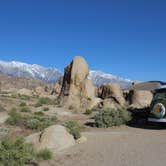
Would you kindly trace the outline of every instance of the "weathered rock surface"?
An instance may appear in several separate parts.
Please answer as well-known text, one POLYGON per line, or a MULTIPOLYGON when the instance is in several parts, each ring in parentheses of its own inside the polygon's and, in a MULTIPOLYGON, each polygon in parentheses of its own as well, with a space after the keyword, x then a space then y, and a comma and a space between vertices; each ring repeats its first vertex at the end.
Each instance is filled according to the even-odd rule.
POLYGON ((55 83, 57 84, 54 84, 52 90, 51 91, 51 95, 59 95, 61 90, 61 87, 59 83, 55 83))
POLYGON ((38 150, 46 148, 50 149, 53 153, 59 152, 72 146, 75 144, 75 141, 72 135, 68 133, 65 127, 60 125, 54 125, 45 129, 44 132, 41 132, 33 134, 27 137, 26 138, 26 142, 29 142, 33 144, 37 149, 38 150))
POLYGON ((150 106, 153 96, 153 94, 149 91, 141 91, 131 90, 129 94, 130 106, 134 108, 144 108, 150 106))
POLYGON ((81 144, 86 142, 87 140, 87 138, 85 136, 81 136, 80 138, 76 140, 76 143, 81 144))
POLYGON ((88 80, 87 77, 89 73, 89 70, 88 65, 84 59, 85 58, 79 57, 81 56, 76 56, 73 60, 65 69, 62 86, 60 95, 59 97, 61 104, 66 106, 71 107, 71 106, 79 110, 84 109, 91 107, 93 107, 93 105, 96 105, 98 101, 95 96, 95 88, 91 80, 88 80))
POLYGON ((125 104, 125 99, 124 99, 122 90, 120 86, 121 85, 115 84, 108 84, 106 85, 101 85, 103 86, 99 87, 98 92, 98 96, 103 99, 108 99, 110 98, 114 100, 114 101, 122 106, 125 104))

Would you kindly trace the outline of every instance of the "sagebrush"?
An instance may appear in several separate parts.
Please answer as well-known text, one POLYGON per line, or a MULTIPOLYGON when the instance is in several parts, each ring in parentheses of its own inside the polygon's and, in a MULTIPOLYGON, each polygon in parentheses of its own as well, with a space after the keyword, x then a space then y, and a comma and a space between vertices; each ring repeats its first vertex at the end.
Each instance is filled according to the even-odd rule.
POLYGON ((96 127, 106 128, 109 127, 116 126, 120 126, 120 125, 128 123, 131 119, 131 115, 127 110, 123 109, 115 109, 108 108, 101 110, 96 114, 94 120, 95 118, 95 123, 96 127))

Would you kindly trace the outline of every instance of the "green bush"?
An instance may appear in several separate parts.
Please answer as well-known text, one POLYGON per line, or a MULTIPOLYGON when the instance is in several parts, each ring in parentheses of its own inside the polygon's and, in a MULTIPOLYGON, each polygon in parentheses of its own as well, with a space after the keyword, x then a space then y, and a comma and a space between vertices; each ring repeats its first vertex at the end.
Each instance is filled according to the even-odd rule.
POLYGON ((25 107, 26 105, 26 103, 25 102, 21 102, 20 105, 20 107, 25 107))
POLYGON ((27 128, 34 129, 39 129, 41 124, 41 123, 38 119, 32 118, 33 119, 28 119, 26 123, 27 128))
POLYGON ((40 116, 44 116, 44 113, 41 111, 37 111, 39 112, 35 112, 34 114, 40 116))
POLYGON ((38 161, 39 160, 47 160, 51 159, 53 154, 52 153, 49 149, 42 149, 44 150, 40 150, 37 154, 38 161))
POLYGON ((14 109, 12 109, 12 110, 9 114, 9 116, 6 121, 7 124, 14 125, 18 125, 22 124, 23 120, 23 118, 21 114, 19 113, 14 109))
POLYGON ((93 110, 91 109, 87 109, 85 112, 86 115, 88 115, 92 114, 93 110))
POLYGON ((41 97, 41 99, 40 97, 38 101, 35 105, 35 107, 41 107, 43 105, 52 105, 56 103, 51 99, 47 97, 41 97))
POLYGON ((42 150, 38 152, 34 149, 33 145, 28 143, 25 143, 24 139, 19 137, 20 138, 9 138, 7 137, 2 140, 0 144, 0 165, 3 166, 20 166, 35 165, 33 164, 38 165, 37 162, 40 160, 48 160, 52 158, 52 153, 50 150, 46 149, 42 150))
POLYGON ((64 126, 68 129, 69 133, 73 135, 74 139, 77 139, 81 137, 81 132, 80 134, 81 128, 81 126, 75 121, 69 121, 65 122, 64 126))
POLYGON ((6 138, 2 140, 0 144, 0 165, 5 166, 25 166, 35 160, 35 151, 32 145, 27 143, 25 143, 23 138, 18 138, 14 139, 10 138, 6 138))
POLYGON ((6 123, 12 125, 23 126, 30 129, 43 130, 45 128, 46 128, 51 125, 55 124, 57 121, 57 117, 56 115, 52 116, 42 116, 38 114, 36 115, 28 115, 24 116, 20 114, 20 113, 15 110, 13 110, 9 113, 9 117, 6 121, 6 123))
POLYGON ((57 121, 57 117, 55 116, 51 117, 47 117, 36 115, 34 116, 33 116, 27 119, 26 126, 28 128, 32 129, 43 130, 43 129, 48 127, 52 125, 57 121))
POLYGON ((21 94, 18 94, 18 97, 23 100, 30 100, 30 96, 21 94))
POLYGON ((48 107, 44 107, 43 110, 44 111, 49 111, 49 108, 48 107))
POLYGON ((95 123, 97 127, 105 128, 114 126, 118 126, 124 124, 125 124, 131 120, 131 116, 129 112, 125 110, 121 109, 119 109, 115 110, 110 108, 106 108, 106 109, 99 111, 96 115, 94 119, 95 119, 95 123))
POLYGON ((31 110, 27 107, 22 107, 20 111, 23 112, 31 112, 31 110))
POLYGON ((0 112, 2 112, 6 111, 4 107, 0 105, 0 112))

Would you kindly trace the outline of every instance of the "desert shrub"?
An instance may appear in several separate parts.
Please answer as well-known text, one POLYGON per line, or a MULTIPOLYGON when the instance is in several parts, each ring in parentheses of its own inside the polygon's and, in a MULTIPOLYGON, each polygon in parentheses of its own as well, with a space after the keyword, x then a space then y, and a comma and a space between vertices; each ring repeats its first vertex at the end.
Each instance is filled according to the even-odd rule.
POLYGON ((25 102, 21 102, 20 105, 20 107, 25 107, 26 105, 26 103, 25 102))
POLYGON ((0 127, 0 139, 7 136, 9 133, 9 129, 8 128, 0 127))
POLYGON ((18 125, 22 123, 23 119, 22 115, 19 113, 14 109, 12 109, 12 110, 9 114, 9 116, 6 121, 7 124, 14 125, 18 125))
POLYGON ((40 150, 37 154, 38 161, 39 160, 47 160, 51 159, 53 154, 52 153, 49 149, 44 149, 40 150))
POLYGON ((52 116, 42 116, 38 114, 36 115, 22 115, 18 112, 16 110, 12 110, 9 114, 9 118, 6 121, 7 124, 21 126, 31 129, 42 130, 45 128, 46 128, 51 125, 55 124, 57 121, 57 117, 56 115, 52 116))
POLYGON ((39 112, 35 112, 34 114, 40 116, 44 116, 44 113, 41 111, 37 111, 39 112))
POLYGON ((38 129, 39 128, 41 124, 39 120, 34 118, 27 120, 26 124, 27 128, 34 129, 38 129))
POLYGON ((25 143, 23 138, 18 138, 14 139, 10 138, 6 138, 2 140, 0 144, 0 165, 5 166, 24 166, 31 163, 31 162, 35 160, 35 151, 32 145, 27 143, 25 143))
POLYGON ((21 94, 18 94, 18 97, 22 100, 30 100, 30 96, 21 94))
POLYGON ((77 139, 81 137, 81 132, 80 134, 81 128, 81 126, 75 121, 69 121, 65 122, 64 126, 66 127, 71 135, 73 135, 74 139, 77 139))
POLYGON ((105 128, 114 126, 118 126, 124 124, 125 124, 131 120, 131 116, 129 112, 125 110, 121 109, 119 109, 115 110, 110 108, 106 108, 106 109, 99 111, 96 115, 94 119, 95 119, 95 123, 97 127, 101 127, 105 128))
POLYGON ((36 115, 33 116, 27 119, 26 126, 28 128, 32 129, 43 130, 43 129, 48 127, 52 125, 57 121, 57 117, 56 116, 48 117, 47 117, 36 115))
POLYGON ((43 105, 47 105, 45 104, 49 105, 53 105, 54 103, 55 102, 51 99, 47 97, 41 97, 41 99, 40 97, 38 101, 35 106, 35 107, 39 107, 43 105))
POLYGON ((20 111, 23 112, 31 112, 31 110, 27 107, 22 107, 20 111))
POLYGON ((4 107, 0 104, 0 112, 2 112, 6 111, 4 107))
POLYGON ((91 109, 87 109, 85 112, 86 115, 88 115, 92 114, 93 110, 91 109))
POLYGON ((29 143, 26 143, 22 137, 12 138, 7 137, 3 139, 2 140, 0 143, 0 165, 5 166, 20 166, 35 165, 39 165, 36 163, 40 160, 48 160, 52 158, 52 153, 50 150, 46 149, 42 150, 38 152, 34 149, 33 145, 29 143))
POLYGON ((44 111, 49 111, 49 108, 48 107, 44 107, 43 110, 44 111))

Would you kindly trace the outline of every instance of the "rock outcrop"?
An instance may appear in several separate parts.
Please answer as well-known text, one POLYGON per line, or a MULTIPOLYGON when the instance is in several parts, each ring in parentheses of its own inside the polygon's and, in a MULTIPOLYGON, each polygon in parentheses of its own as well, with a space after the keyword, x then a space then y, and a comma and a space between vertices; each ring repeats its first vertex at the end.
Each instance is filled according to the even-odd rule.
POLYGON ((137 108, 144 108, 150 106, 153 96, 153 94, 149 91, 144 91, 138 90, 140 91, 132 90, 129 92, 129 99, 130 107, 137 108))
POLYGON ((54 84, 52 90, 51 91, 51 95, 59 95, 61 90, 61 87, 59 83, 55 83, 57 84, 54 84))
POLYGON ((54 125, 45 129, 44 132, 41 132, 33 134, 27 137, 26 138, 26 142, 32 143, 38 151, 39 150, 46 148, 50 149, 52 152, 56 153, 61 151, 74 145, 75 143, 75 141, 72 135, 68 133, 65 127, 60 125, 54 125))
POLYGON ((118 104, 122 106, 126 105, 125 104, 125 99, 124 99, 122 90, 120 86, 121 85, 115 84, 110 84, 112 83, 105 85, 101 85, 103 86, 99 87, 98 92, 98 97, 99 97, 103 99, 110 99, 108 98, 112 99, 118 104))
POLYGON ((95 88, 91 80, 88 80, 87 77, 89 73, 89 69, 88 65, 84 59, 85 58, 79 57, 81 56, 76 56, 73 60, 65 69, 62 86, 59 98, 60 99, 61 105, 63 105, 77 109, 81 110, 82 108, 83 110, 90 107, 93 107, 93 105, 97 104, 98 100, 95 96, 95 88))
MULTIPOLYGON (((130 106, 128 107, 133 108, 140 109, 144 108, 149 107, 153 98, 153 95, 151 91, 143 90, 133 90, 133 89, 129 91, 127 97, 128 103, 130 106)), ((141 82, 137 81, 135 81, 134 80, 133 85, 139 84, 141 82)))

